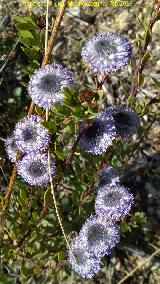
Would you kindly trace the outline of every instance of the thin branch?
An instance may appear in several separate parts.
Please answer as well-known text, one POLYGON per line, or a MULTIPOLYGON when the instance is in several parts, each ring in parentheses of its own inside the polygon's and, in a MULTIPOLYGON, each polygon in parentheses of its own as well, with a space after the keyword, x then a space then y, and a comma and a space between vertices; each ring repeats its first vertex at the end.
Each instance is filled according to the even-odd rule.
MULTIPOLYGON (((46 66, 44 65, 48 64, 49 57, 51 53, 55 43, 57 36, 60 25, 65 11, 65 9, 67 5, 68 0, 64 0, 64 4, 63 6, 59 8, 57 16, 55 20, 55 22, 52 28, 51 35, 48 44, 47 50, 43 58, 42 65, 41 67, 46 66)), ((31 115, 33 113, 35 104, 34 106, 34 104, 32 100, 28 113, 28 115, 31 115)))
POLYGON ((12 55, 18 44, 20 38, 18 38, 15 44, 9 54, 4 64, 3 65, 0 70, 0 75, 3 71, 4 73, 4 70, 6 67, 12 55))
POLYGON ((74 154, 77 146, 81 137, 81 136, 85 134, 90 125, 91 124, 86 124, 84 128, 82 128, 82 129, 77 137, 76 141, 74 143, 70 152, 66 158, 64 162, 64 166, 65 168, 63 169, 66 169, 72 160, 74 154))
POLYGON ((48 46, 46 54, 44 56, 43 63, 42 61, 42 66, 45 66, 48 62, 49 57, 51 53, 56 40, 59 28, 65 11, 65 9, 67 5, 68 0, 64 0, 62 8, 61 6, 60 8, 56 18, 54 25, 52 29, 51 35, 48 43, 48 46))
POLYGON ((135 97, 136 96, 139 85, 139 83, 140 77, 142 73, 144 68, 143 59, 146 54, 147 54, 147 50, 148 46, 151 41, 151 39, 152 29, 156 21, 157 17, 160 7, 160 1, 158 0, 154 0, 152 8, 151 16, 149 22, 148 28, 146 31, 144 40, 144 44, 142 48, 141 48, 139 61, 138 62, 137 67, 135 71, 135 78, 133 83, 131 87, 131 95, 135 97))
POLYGON ((146 264, 150 261, 151 261, 153 257, 159 253, 160 253, 160 248, 158 249, 152 254, 147 258, 139 265, 129 273, 121 280, 116 284, 121 284, 123 283, 136 272, 146 264))
MULTIPOLYGON (((72 250, 69 243, 67 239, 67 237, 64 230, 61 218, 60 217, 57 204, 55 196, 55 187, 53 185, 51 170, 50 152, 48 150, 48 168, 50 183, 51 187, 51 191, 53 198, 53 200, 55 208, 56 214, 61 230, 66 243, 69 250, 72 252, 72 250)), ((74 258, 74 253, 73 256, 74 258)))
MULTIPOLYGON (((64 3, 63 7, 60 7, 54 24, 52 30, 50 39, 48 43, 48 46, 46 54, 45 54, 43 59, 42 66, 45 66, 48 62, 49 57, 51 53, 57 37, 58 32, 65 10, 68 0, 65 0, 64 3)), ((13 189, 16 178, 17 172, 16 168, 16 164, 14 164, 12 173, 11 175, 9 184, 7 190, 7 194, 5 198, 5 209, 7 209, 13 189)), ((29 108, 28 115, 30 115, 33 113, 34 109, 34 105, 33 101, 32 101, 29 108)))

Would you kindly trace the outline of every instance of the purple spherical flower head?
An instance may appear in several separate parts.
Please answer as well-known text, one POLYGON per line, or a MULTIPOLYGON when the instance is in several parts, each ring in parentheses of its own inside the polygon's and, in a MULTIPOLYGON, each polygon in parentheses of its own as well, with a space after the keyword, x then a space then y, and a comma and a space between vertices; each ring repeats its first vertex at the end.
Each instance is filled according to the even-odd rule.
POLYGON ((105 186, 100 189, 99 190, 95 200, 95 210, 98 215, 102 217, 104 217, 108 219, 118 220, 122 217, 128 215, 132 205, 134 201, 134 197, 133 196, 129 191, 129 189, 125 187, 118 184, 110 184, 105 186))
POLYGON ((105 254, 109 254, 112 248, 118 243, 120 238, 119 229, 118 225, 114 224, 115 223, 108 222, 102 218, 97 216, 92 216, 88 219, 87 219, 81 230, 79 234, 79 236, 82 241, 82 242, 87 248, 93 256, 101 257, 105 255, 105 254))
POLYGON ((73 270, 82 277, 85 278, 90 278, 96 273, 100 270, 100 259, 94 256, 91 256, 89 251, 85 248, 80 238, 78 236, 72 240, 71 245, 71 250, 68 251, 68 261, 71 265, 73 270))
POLYGON ((46 109, 50 109, 52 103, 59 103, 63 100, 64 96, 62 92, 63 88, 74 84, 72 77, 72 73, 69 70, 58 64, 49 64, 35 71, 35 72, 32 76, 29 82, 28 89, 28 91, 34 102, 36 104, 46 109))
POLYGON ((85 44, 82 50, 81 54, 83 59, 84 59, 87 64, 93 71, 102 73, 102 74, 106 73, 115 72, 123 68, 129 61, 131 57, 132 52, 132 48, 127 38, 118 33, 114 32, 107 32, 105 33, 98 33, 90 38, 89 39, 85 44))
POLYGON ((17 152, 19 149, 16 143, 16 140, 14 134, 13 134, 7 138, 5 142, 5 149, 9 158, 11 161, 12 162, 16 162, 16 158, 17 152))
MULTIPOLYGON (((128 108, 121 106, 116 106, 114 107, 109 107, 110 110, 112 110, 112 114, 114 121, 116 127, 117 135, 120 136, 124 137, 130 134, 135 134, 140 124, 140 122, 139 118, 135 112, 130 108, 128 108)), ((107 110, 108 112, 108 107, 107 110)))
MULTIPOLYGON (((37 153, 33 155, 33 153, 29 153, 31 154, 26 154, 22 159, 17 162, 17 170, 19 175, 27 182, 32 185, 42 186, 46 184, 49 180, 48 162, 48 158, 47 154, 39 153, 37 153)), ((52 176, 55 176, 56 170, 55 162, 54 159, 51 159, 51 172, 52 176)))
POLYGON ((120 180, 119 176, 117 172, 113 167, 109 166, 109 167, 104 168, 100 171, 99 176, 100 176, 98 181, 95 184, 95 186, 97 189, 102 187, 106 185, 107 184, 114 184, 119 182, 120 180))
POLYGON ((32 116, 27 116, 19 122, 16 125, 14 133, 16 140, 17 145, 21 151, 28 153, 31 152, 41 151, 48 145, 50 138, 48 131, 40 124, 41 119, 42 120, 39 116, 31 115, 32 116))
POLYGON ((112 113, 109 109, 109 111, 102 112, 93 120, 92 124, 82 136, 80 139, 79 143, 83 150, 88 153, 94 155, 103 154, 112 143, 113 139, 116 137, 116 133, 114 123, 114 121, 112 117, 112 113))

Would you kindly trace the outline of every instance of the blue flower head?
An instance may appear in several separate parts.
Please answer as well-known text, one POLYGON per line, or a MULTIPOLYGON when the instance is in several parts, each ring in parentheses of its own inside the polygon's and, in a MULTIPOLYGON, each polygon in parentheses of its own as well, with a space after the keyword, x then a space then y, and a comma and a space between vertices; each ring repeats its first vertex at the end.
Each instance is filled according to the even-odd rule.
POLYGON ((89 67, 91 69, 95 72, 98 72, 102 74, 108 73, 115 72, 123 68, 129 61, 131 57, 132 52, 132 48, 127 38, 118 33, 114 32, 107 32, 105 33, 98 33, 90 38, 89 39, 85 44, 82 49, 81 53, 82 57, 89 67))
POLYGON ((106 185, 98 190, 98 193, 95 200, 95 210, 98 215, 105 218, 109 220, 111 219, 115 221, 120 219, 120 218, 125 216, 129 214, 132 204, 133 206, 134 199, 133 195, 129 192, 129 189, 125 187, 118 184, 106 184, 106 185))
POLYGON ((33 115, 29 116, 29 115, 23 119, 16 124, 14 133, 16 140, 17 145, 20 150, 27 153, 29 152, 33 152, 42 151, 48 145, 50 138, 48 131, 39 123, 42 119, 38 116, 33 115))
POLYGON ((68 87, 69 85, 73 85, 74 83, 72 76, 72 74, 69 70, 58 64, 49 64, 35 71, 35 72, 32 76, 29 82, 28 89, 28 91, 31 97, 35 104, 46 109, 50 109, 52 103, 59 103, 63 100, 64 96, 62 92, 64 87, 68 87))
MULTIPOLYGON (((39 153, 35 153, 33 156, 33 153, 29 153, 31 154, 27 154, 23 157, 17 163, 17 171, 20 176, 28 183, 32 185, 38 186, 42 186, 46 184, 49 180, 48 163, 48 158, 47 154, 39 153)), ((54 159, 51 159, 51 173, 53 177, 55 176, 56 172, 56 167, 54 159)))
MULTIPOLYGON (((113 115, 114 122, 116 129, 117 135, 120 136, 124 137, 130 134, 135 134, 140 124, 140 122, 139 118, 135 112, 130 108, 129 108, 122 106, 116 106, 114 107, 109 107, 109 108, 112 112, 112 117, 113 115)), ((108 107, 106 110, 108 111, 108 107)))
POLYGON ((82 136, 80 139, 79 143, 83 150, 88 153, 94 155, 96 155, 104 153, 111 144, 116 135, 116 133, 113 119, 111 115, 111 111, 110 110, 108 111, 102 112, 93 120, 92 124, 82 136))
POLYGON ((91 278, 94 274, 98 272, 100 268, 100 259, 91 255, 90 253, 83 244, 80 238, 77 236, 76 238, 72 240, 71 245, 71 250, 68 250, 68 261, 70 264, 73 270, 82 277, 85 278, 91 278))
POLYGON ((100 217, 95 216, 91 216, 91 217, 87 219, 81 230, 79 234, 79 236, 82 242, 87 248, 90 253, 95 256, 100 257, 110 253, 112 248, 118 243, 120 238, 118 225, 115 224, 111 222, 108 222, 104 219, 100 217))

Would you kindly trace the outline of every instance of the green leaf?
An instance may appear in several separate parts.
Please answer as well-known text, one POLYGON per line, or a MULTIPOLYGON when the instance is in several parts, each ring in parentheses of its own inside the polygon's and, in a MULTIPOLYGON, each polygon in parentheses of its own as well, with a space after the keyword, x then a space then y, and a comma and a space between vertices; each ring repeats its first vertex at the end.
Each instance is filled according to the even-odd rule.
POLYGON ((16 22, 17 22, 16 27, 18 30, 32 30, 36 28, 38 28, 38 27, 33 17, 31 16, 24 17, 16 16, 14 18, 16 22))
POLYGON ((82 108, 79 106, 75 106, 73 109, 72 114, 73 116, 78 117, 82 117, 83 115, 82 108))
POLYGON ((49 124, 49 132, 52 134, 54 134, 56 131, 57 130, 56 123, 55 121, 50 121, 49 124))
POLYGON ((159 88, 160 88, 160 80, 159 82, 156 78, 152 77, 152 79, 155 85, 159 88))
POLYGON ((22 23, 26 23, 25 17, 15 16, 14 18, 17 22, 22 23))
POLYGON ((66 255, 65 255, 64 251, 60 251, 58 254, 58 260, 61 261, 66 259, 66 255))
POLYGON ((134 58, 132 58, 130 62, 130 64, 133 70, 137 69, 136 68, 136 59, 134 58))
POLYGON ((143 106, 139 104, 140 103, 136 101, 136 104, 135 109, 137 114, 141 114, 143 107, 143 106))
POLYGON ((120 83, 122 88, 124 92, 127 97, 129 96, 129 92, 125 85, 123 81, 121 79, 120 83))
POLYGON ((139 24, 144 31, 147 31, 148 27, 148 25, 149 24, 145 23, 144 19, 143 22, 140 18, 139 16, 137 19, 137 20, 139 24))
POLYGON ((142 74, 138 74, 138 87, 141 87, 143 85, 144 81, 144 75, 142 74))
POLYGON ((128 102, 132 105, 130 106, 134 106, 136 102, 136 98, 130 95, 128 98, 128 102))
POLYGON ((34 274, 36 274, 36 276, 40 276, 41 275, 41 271, 39 267, 35 267, 33 271, 34 274))
POLYGON ((20 205, 23 207, 25 206, 25 200, 23 199, 19 196, 17 198, 20 205))
POLYGON ((44 122, 41 122, 41 125, 47 129, 51 134, 54 134, 56 131, 56 125, 55 121, 49 121, 51 122, 46 121, 42 121, 44 122))
POLYGON ((152 57, 152 54, 150 53, 146 53, 142 59, 142 65, 144 66, 149 62, 152 57))
POLYGON ((20 30, 19 33, 20 31, 20 36, 26 38, 34 38, 33 34, 28 30, 20 30))
POLYGON ((159 11, 156 16, 155 21, 159 21, 160 19, 160 11, 159 11))
POLYGON ((20 194, 21 200, 22 198, 25 202, 27 198, 27 195, 24 189, 20 189, 20 194))
POLYGON ((31 47, 35 46, 41 48, 42 46, 41 42, 38 40, 34 38, 30 37, 25 37, 27 38, 20 38, 20 40, 19 41, 27 47, 31 47))
POLYGON ((22 274, 26 277, 29 276, 30 273, 32 273, 32 268, 27 268, 24 263, 22 263, 21 268, 20 270, 22 274))
POLYGON ((61 201, 62 206, 66 206, 69 205, 70 202, 68 197, 64 197, 61 201))
POLYGON ((43 108, 40 107, 36 105, 35 110, 38 115, 42 115, 44 111, 43 108))
POLYGON ((64 154, 56 150, 55 153, 60 160, 64 160, 65 158, 64 154))
POLYGON ((20 97, 22 93, 22 88, 20 87, 16 87, 13 91, 13 95, 16 97, 20 97))
POLYGON ((37 26, 37 25, 35 21, 35 18, 32 16, 28 16, 24 17, 24 20, 27 22, 33 23, 31 24, 35 26, 36 28, 37 26))
POLYGON ((35 28, 35 26, 30 23, 23 22, 25 23, 19 23, 15 25, 17 30, 21 31, 22 30, 34 30, 35 28))
POLYGON ((21 47, 24 52, 27 56, 28 57, 33 60, 37 60, 38 58, 38 56, 39 52, 33 48, 21 47))

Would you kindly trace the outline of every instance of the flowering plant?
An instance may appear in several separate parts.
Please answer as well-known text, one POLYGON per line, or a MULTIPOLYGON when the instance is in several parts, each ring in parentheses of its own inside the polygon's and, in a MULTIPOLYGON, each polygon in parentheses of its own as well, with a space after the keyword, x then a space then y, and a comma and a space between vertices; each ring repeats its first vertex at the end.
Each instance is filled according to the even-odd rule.
POLYGON ((78 84, 69 68, 53 61, 50 56, 67 1, 64 1, 65 5, 61 8, 51 32, 50 40, 48 42, 45 26, 39 26, 35 14, 23 18, 16 16, 16 26, 20 34, 19 42, 29 61, 25 71, 29 76, 29 82, 27 88, 31 103, 29 110, 25 117, 16 123, 15 128, 6 140, 5 147, 8 157, 14 164, 7 191, 2 196, 1 209, 1 222, 4 227, 2 231, 2 251, 5 260, 12 259, 13 265, 17 264, 23 279, 30 278, 33 273, 38 280, 45 273, 46 280, 58 275, 60 268, 69 274, 68 266, 82 278, 92 278, 101 268, 101 261, 105 255, 109 256, 120 241, 120 235, 132 227, 132 222, 127 220, 134 219, 134 224, 143 223, 145 218, 142 212, 134 212, 134 191, 123 184, 123 176, 133 155, 139 150, 137 143, 134 143, 133 135, 139 140, 143 139, 146 130, 145 119, 146 115, 153 115, 150 106, 153 102, 148 98, 137 98, 137 94, 143 83, 143 71, 151 56, 146 49, 150 41, 149 36, 158 17, 157 5, 153 5, 148 28, 145 32, 145 37, 141 39, 138 63, 135 62, 134 48, 126 36, 120 32, 108 31, 90 36, 81 47, 81 54, 84 65, 91 73, 95 80, 95 85, 86 86, 78 84), (121 79, 122 93, 126 95, 125 103, 112 105, 105 103, 105 93, 104 86, 109 78, 125 69, 130 64, 132 81, 125 85, 125 78, 121 79), (44 59, 39 58, 41 54, 44 59))

